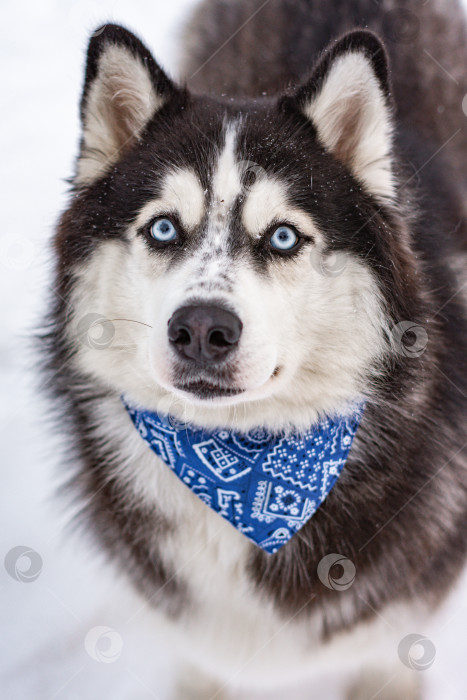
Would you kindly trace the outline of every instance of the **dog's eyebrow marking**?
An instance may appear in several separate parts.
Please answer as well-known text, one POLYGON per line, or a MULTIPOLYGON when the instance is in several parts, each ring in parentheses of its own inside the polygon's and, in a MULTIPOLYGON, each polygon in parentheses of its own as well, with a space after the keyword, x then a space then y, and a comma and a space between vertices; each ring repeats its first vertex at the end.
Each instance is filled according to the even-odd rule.
POLYGON ((298 208, 289 205, 286 186, 276 178, 263 174, 246 190, 245 201, 242 211, 242 222, 247 232, 254 238, 259 238, 274 222, 281 223, 288 223, 296 226, 299 230, 313 238, 319 237, 319 232, 311 216, 298 208))
POLYGON ((192 283, 190 288, 193 294, 199 289, 212 291, 227 290, 232 281, 228 272, 231 265, 228 250, 228 242, 230 234, 230 221, 234 204, 242 191, 241 174, 235 150, 238 120, 224 125, 224 143, 219 149, 217 161, 214 166, 211 178, 211 196, 203 239, 193 259, 194 268, 191 277, 192 283))
POLYGON ((196 228, 201 223, 205 210, 205 195, 200 181, 191 169, 179 168, 170 172, 165 178, 160 196, 147 203, 139 213, 136 223, 137 228, 145 224, 152 218, 160 214, 173 212, 178 215, 182 223, 188 230, 196 228))
POLYGON ((233 204, 242 191, 241 176, 238 160, 235 152, 235 148, 237 133, 237 122, 230 122, 225 129, 225 137, 224 146, 218 158, 217 165, 212 178, 212 204, 214 207, 219 206, 225 211, 229 209, 233 204))

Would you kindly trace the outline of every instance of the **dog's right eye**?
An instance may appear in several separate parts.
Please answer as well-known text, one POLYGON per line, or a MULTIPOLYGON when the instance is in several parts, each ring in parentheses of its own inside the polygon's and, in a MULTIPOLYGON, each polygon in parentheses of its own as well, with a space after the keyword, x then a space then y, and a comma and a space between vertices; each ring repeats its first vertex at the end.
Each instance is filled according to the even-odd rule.
POLYGON ((149 231, 151 238, 160 243, 168 243, 177 239, 178 233, 174 223, 169 218, 161 217, 152 222, 149 228, 149 231))

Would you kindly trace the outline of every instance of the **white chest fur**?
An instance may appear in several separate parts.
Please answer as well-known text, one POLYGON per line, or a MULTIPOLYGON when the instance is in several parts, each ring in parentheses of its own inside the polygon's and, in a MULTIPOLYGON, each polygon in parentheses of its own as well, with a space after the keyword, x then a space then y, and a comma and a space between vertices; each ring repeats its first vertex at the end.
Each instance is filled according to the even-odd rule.
MULTIPOLYGON (((341 670, 368 663, 370 653, 379 664, 381 657, 392 660, 401 636, 401 620, 410 632, 416 629, 417 612, 413 610, 401 612, 401 606, 394 606, 373 622, 356 626, 349 632, 339 634, 329 643, 321 643, 321 618, 312 612, 313 603, 310 595, 309 616, 284 616, 275 608, 274 603, 248 575, 247 563, 253 545, 229 523, 201 502, 149 448, 135 429, 119 398, 115 397, 95 404, 93 410, 96 437, 111 445, 118 455, 113 473, 125 487, 130 502, 155 508, 174 526, 158 544, 161 557, 187 588, 188 600, 176 623, 182 650, 207 671, 233 683, 264 685, 265 680, 275 683, 335 668, 337 658, 341 670)), ((336 591, 336 605, 341 605, 340 593, 336 591)))

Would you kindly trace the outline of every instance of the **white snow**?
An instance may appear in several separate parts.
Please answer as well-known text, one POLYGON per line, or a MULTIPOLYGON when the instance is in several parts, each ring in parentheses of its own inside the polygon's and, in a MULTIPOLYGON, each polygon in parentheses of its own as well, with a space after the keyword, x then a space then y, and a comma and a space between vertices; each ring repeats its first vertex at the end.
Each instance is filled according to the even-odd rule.
MULTIPOLYGON (((0 697, 10 700, 92 700, 104 698, 115 700, 167 700, 175 668, 169 645, 156 617, 129 591, 113 569, 90 549, 88 541, 64 529, 68 518, 53 493, 65 467, 57 457, 59 441, 44 421, 44 406, 34 382, 34 352, 29 349, 33 326, 37 323, 50 290, 50 253, 48 248, 53 225, 66 200, 67 184, 63 181, 71 172, 79 136, 78 103, 82 79, 84 54, 89 33, 104 21, 117 21, 140 34, 166 69, 174 69, 177 46, 176 29, 194 0, 173 0, 167 3, 145 0, 122 3, 118 0, 74 1, 42 0, 36 3, 13 0, 3 0, 0 49, 2 72, 2 104, 1 155, 2 227, 0 233, 0 304, 1 314, 0 357, 0 442, 1 446, 0 549, 2 560, 12 548, 23 545, 38 551, 43 563, 40 575, 29 583, 17 581, 0 565, 1 634, 0 639, 0 697)), ((438 626, 413 631, 429 635, 437 649, 436 661, 424 675, 426 700, 457 700, 464 697, 467 678, 465 633, 467 580, 449 603, 438 626)), ((338 679, 326 679, 313 697, 337 700, 341 697, 338 679)), ((16 576, 21 577, 26 561, 22 559, 16 576)), ((310 696, 297 690, 294 700, 310 696)))

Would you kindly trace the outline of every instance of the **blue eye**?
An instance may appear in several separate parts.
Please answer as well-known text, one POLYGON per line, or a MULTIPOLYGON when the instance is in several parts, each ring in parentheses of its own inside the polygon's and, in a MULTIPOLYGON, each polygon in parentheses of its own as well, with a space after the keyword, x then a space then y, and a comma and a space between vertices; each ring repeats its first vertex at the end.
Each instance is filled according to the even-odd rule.
POLYGON ((174 225, 170 219, 166 218, 159 218, 153 222, 150 228, 150 232, 152 237, 157 241, 162 242, 169 242, 175 240, 177 237, 177 231, 174 225))
POLYGON ((272 247, 280 251, 290 251, 297 245, 299 238, 293 229, 284 225, 277 228, 269 240, 272 247))

